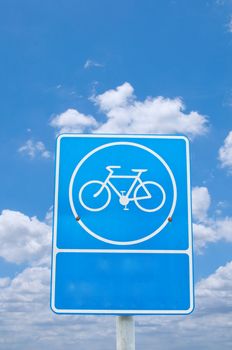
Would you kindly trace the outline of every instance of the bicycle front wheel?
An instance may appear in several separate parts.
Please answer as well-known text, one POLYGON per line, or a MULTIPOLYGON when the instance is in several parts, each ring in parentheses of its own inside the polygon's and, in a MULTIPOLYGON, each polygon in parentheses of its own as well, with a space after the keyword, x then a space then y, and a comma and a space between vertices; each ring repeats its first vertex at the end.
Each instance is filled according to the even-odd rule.
POLYGON ((86 209, 90 211, 100 211, 106 208, 108 205, 111 199, 111 194, 110 190, 103 182, 95 180, 93 180, 84 184, 81 188, 79 192, 79 200, 82 206, 86 209))
POLYGON ((147 212, 155 212, 161 209, 163 206, 165 202, 166 198, 166 194, 162 186, 159 184, 155 182, 151 181, 145 181, 137 186, 134 192, 134 199, 135 203, 140 210, 147 212), (149 193, 151 197, 145 197, 144 194, 145 190, 149 193))

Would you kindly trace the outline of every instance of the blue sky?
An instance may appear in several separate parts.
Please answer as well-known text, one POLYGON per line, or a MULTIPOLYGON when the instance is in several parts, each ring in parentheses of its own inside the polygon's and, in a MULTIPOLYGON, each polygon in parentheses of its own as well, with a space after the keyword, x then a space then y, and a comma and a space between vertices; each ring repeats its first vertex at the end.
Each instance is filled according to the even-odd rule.
POLYGON ((0 66, 1 125, 0 132, 1 143, 0 202, 0 283, 2 322, 0 349, 29 349, 32 341, 35 350, 44 344, 56 350, 68 343, 71 348, 99 350, 106 342, 108 349, 114 349, 114 318, 69 318, 54 316, 49 309, 49 266, 51 243, 51 207, 53 203, 55 136, 63 131, 133 133, 184 133, 191 138, 191 152, 195 248, 196 310, 188 319, 160 318, 155 317, 137 318, 138 350, 145 343, 149 349, 156 341, 156 348, 181 349, 218 349, 218 341, 223 349, 231 348, 232 338, 227 329, 232 310, 232 214, 231 191, 232 167, 232 77, 231 71, 232 41, 232 0, 190 1, 179 0, 135 1, 91 1, 69 0, 31 1, 1 0, 0 5, 0 43, 1 47, 0 66), (69 340, 71 332, 75 331, 73 342, 69 340), (194 331, 192 344, 187 341, 194 331), (89 338, 89 329, 93 335, 89 338))

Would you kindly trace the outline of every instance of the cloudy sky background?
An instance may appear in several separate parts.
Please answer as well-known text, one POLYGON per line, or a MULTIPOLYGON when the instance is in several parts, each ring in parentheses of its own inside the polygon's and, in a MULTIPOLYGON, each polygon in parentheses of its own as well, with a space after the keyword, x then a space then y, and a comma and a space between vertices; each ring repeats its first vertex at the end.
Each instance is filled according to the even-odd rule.
POLYGON ((232 0, 189 1, 183 0, 134 1, 52 0, 42 2, 38 0, 0 0, 0 31, 1 59, 0 71, 1 121, 0 136, 1 140, 0 205, 0 349, 41 349, 42 345, 52 349, 115 349, 115 317, 75 316, 55 315, 49 309, 51 231, 54 178, 54 158, 55 138, 60 132, 185 133, 191 140, 196 296, 196 310, 189 316, 159 316, 136 317, 137 350, 146 347, 150 349, 232 349, 232 192, 231 188, 232 172, 232 0))

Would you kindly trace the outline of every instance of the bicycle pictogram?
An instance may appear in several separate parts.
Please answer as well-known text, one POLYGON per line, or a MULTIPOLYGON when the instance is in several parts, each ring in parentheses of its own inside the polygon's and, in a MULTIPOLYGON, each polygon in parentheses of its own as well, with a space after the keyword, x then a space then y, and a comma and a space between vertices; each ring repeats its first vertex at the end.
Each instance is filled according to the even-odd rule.
POLYGON ((79 201, 84 208, 90 211, 100 211, 105 209, 111 201, 113 192, 118 196, 120 205, 124 206, 124 210, 129 210, 128 206, 130 202, 134 202, 137 208, 145 212, 156 212, 162 208, 166 199, 166 194, 162 186, 158 183, 154 181, 143 181, 140 177, 149 169, 131 169, 132 172, 137 173, 134 175, 115 175, 115 169, 120 169, 121 165, 111 165, 106 167, 106 169, 109 173, 104 181, 96 180, 87 181, 80 189, 79 194, 79 201), (111 179, 129 179, 133 180, 127 191, 123 190, 119 191, 116 185, 112 183, 111 179), (153 197, 152 192, 158 193, 158 199, 153 197), (147 202, 151 203, 148 207, 146 206, 147 202))

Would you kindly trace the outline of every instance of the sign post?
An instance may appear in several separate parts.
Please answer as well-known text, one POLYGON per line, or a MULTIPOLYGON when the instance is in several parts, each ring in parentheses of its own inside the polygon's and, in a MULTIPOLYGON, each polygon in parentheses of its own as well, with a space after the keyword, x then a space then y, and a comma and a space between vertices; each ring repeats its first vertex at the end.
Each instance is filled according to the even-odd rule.
POLYGON ((107 314, 120 315, 117 319, 117 350, 134 350, 134 328, 132 315, 143 314, 189 314, 193 309, 192 236, 189 152, 189 143, 185 136, 137 135, 97 135, 68 134, 59 136, 57 142, 53 245, 51 303, 52 310, 58 313, 81 314, 107 314))
POLYGON ((135 350, 135 329, 133 316, 117 316, 116 321, 116 345, 117 345, 116 349, 119 350, 135 350))

